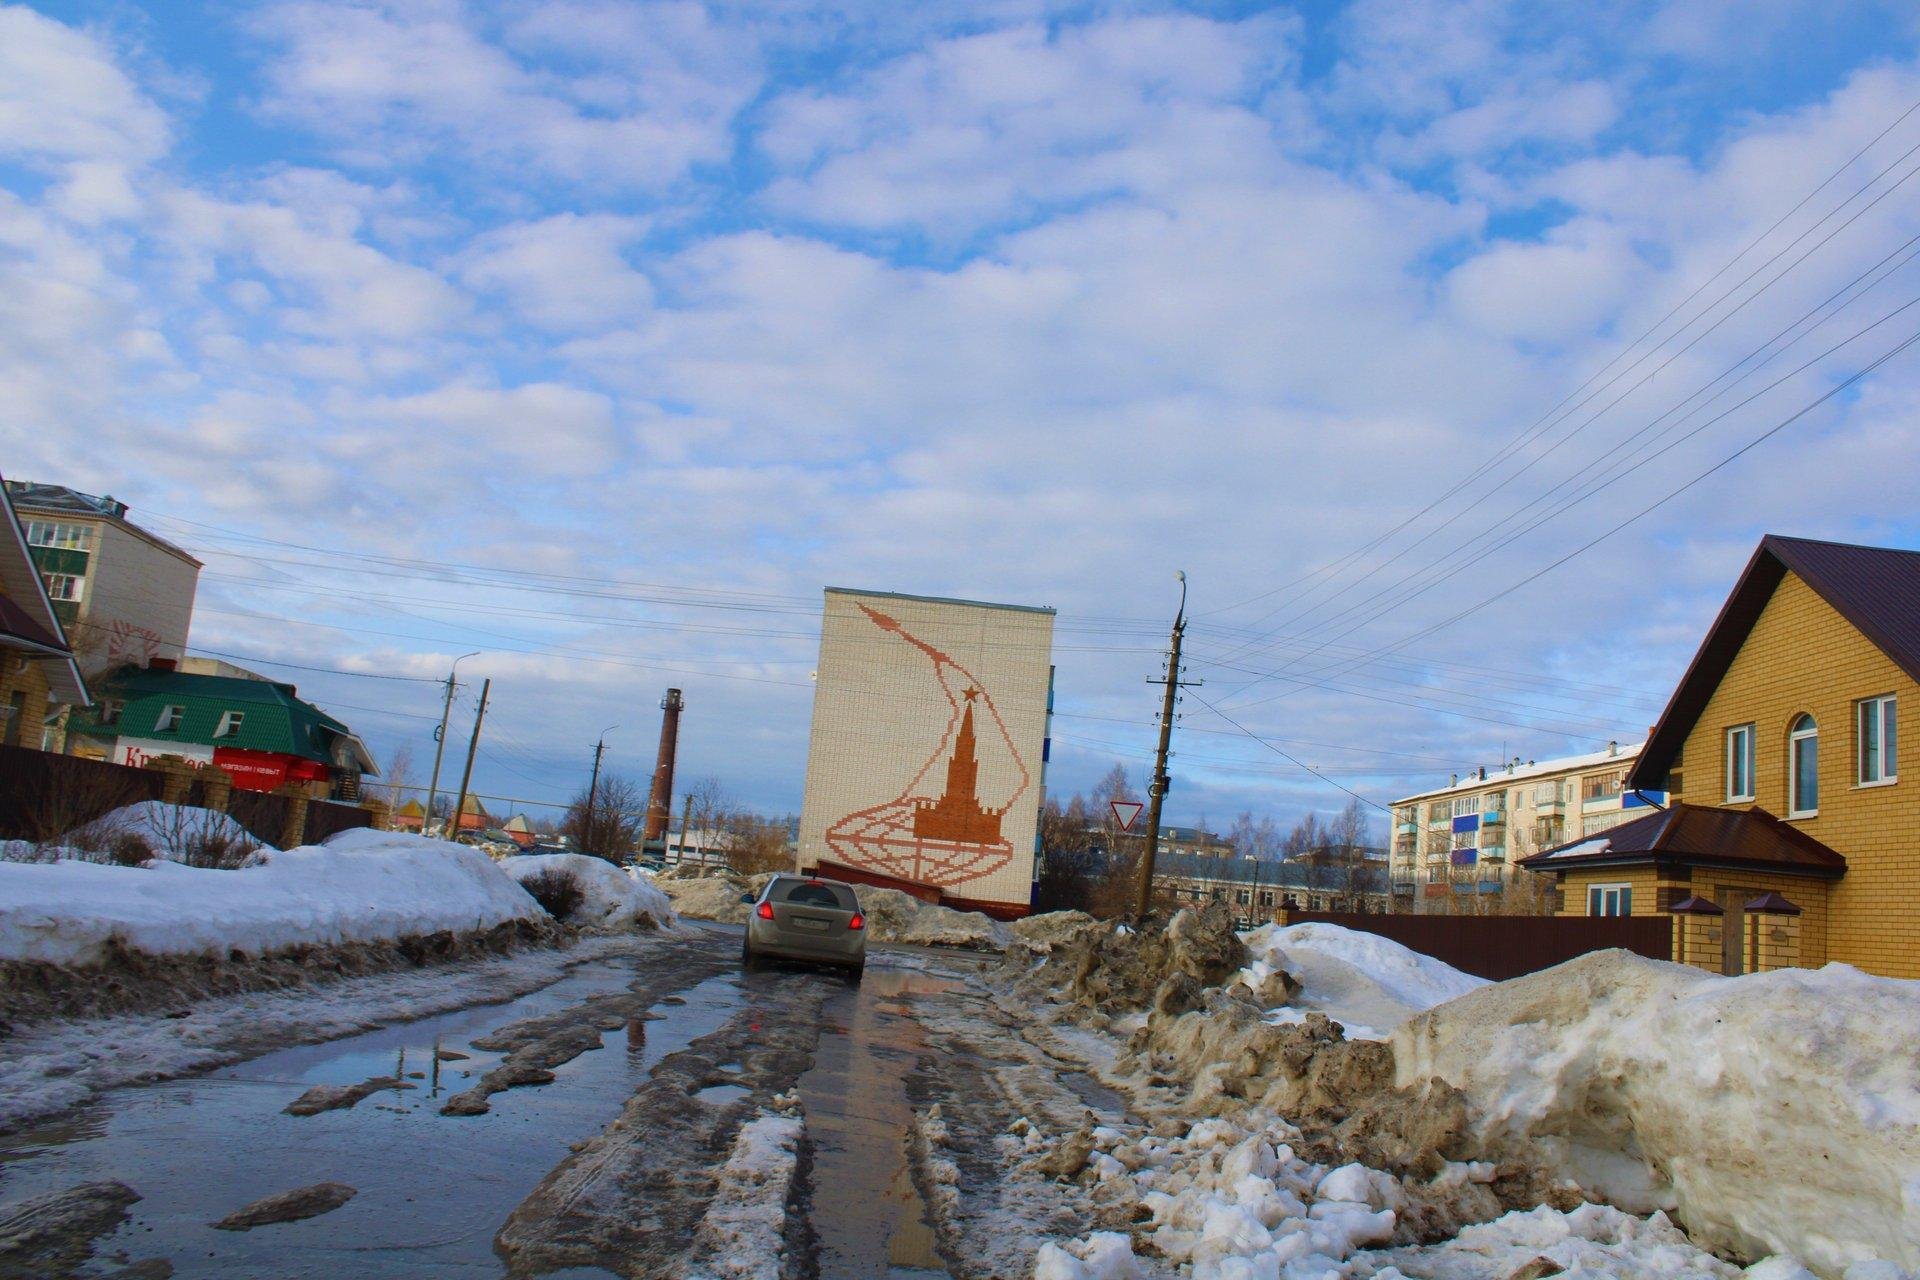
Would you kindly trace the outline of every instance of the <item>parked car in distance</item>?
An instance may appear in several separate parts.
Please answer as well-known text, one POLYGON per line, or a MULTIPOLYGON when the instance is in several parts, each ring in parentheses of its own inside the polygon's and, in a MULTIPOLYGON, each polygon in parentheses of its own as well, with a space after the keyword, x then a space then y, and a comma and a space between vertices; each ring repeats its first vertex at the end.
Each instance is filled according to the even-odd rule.
POLYGON ((865 919, 853 888, 835 881, 783 874, 772 878, 757 897, 743 894, 742 902, 752 903, 742 947, 743 967, 757 970, 766 959, 779 959, 840 966, 857 980, 863 970, 866 944, 865 919))

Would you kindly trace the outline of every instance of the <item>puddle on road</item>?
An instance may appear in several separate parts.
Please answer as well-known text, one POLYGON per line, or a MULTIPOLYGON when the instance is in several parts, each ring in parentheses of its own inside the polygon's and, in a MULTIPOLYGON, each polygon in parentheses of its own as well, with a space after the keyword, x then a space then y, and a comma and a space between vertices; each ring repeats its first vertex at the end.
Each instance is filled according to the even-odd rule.
POLYGON ((703 1088, 695 1092, 693 1096, 703 1103, 716 1106, 723 1106, 733 1101, 750 1095, 751 1090, 741 1085, 729 1084, 715 1084, 703 1088))
POLYGON ((797 1082, 814 1150, 812 1219, 819 1246, 819 1275, 850 1280, 871 1277, 911 1280, 950 1274, 937 1252, 923 1202, 912 1181, 904 1147, 912 1113, 904 1083, 925 1050, 925 1041, 903 998, 953 991, 955 983, 916 972, 869 968, 862 989, 834 996, 822 1009, 824 1024, 813 1067, 797 1082))
POLYGON ((561 1010, 588 997, 624 990, 633 977, 629 962, 614 960, 583 966, 553 985, 511 1002, 422 1019, 325 1044, 292 1048, 203 1076, 114 1092, 84 1113, 0 1138, 0 1197, 10 1201, 96 1179, 122 1180, 144 1196, 120 1230, 100 1241, 96 1255, 136 1261, 165 1256, 183 1277, 501 1277, 505 1270, 492 1251, 492 1237, 508 1214, 576 1142, 601 1131, 659 1060, 718 1028, 742 1001, 736 978, 726 973, 682 992, 687 1002, 603 1035, 601 1047, 555 1069, 554 1083, 496 1094, 486 1116, 448 1117, 437 1112, 446 1095, 464 1088, 503 1056, 473 1049, 469 1041, 509 1022, 561 1010), (322 1181, 345 1182, 360 1193, 341 1209, 316 1218, 237 1233, 212 1231, 206 1224, 261 1196, 322 1181), (416 1088, 375 1093, 351 1109, 295 1118, 281 1110, 312 1084, 350 1084, 395 1073, 416 1088), (440 1048, 470 1054, 465 1060, 440 1061, 440 1048))

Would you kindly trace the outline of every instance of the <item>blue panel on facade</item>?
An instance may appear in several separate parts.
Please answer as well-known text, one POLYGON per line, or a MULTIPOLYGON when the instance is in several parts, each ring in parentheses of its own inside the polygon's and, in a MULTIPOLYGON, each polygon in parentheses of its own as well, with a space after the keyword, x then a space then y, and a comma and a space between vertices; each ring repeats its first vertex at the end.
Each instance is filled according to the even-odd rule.
POLYGON ((1051 739, 1046 737, 1043 741, 1041 757, 1043 763, 1050 761, 1051 739))
POLYGON ((1452 850, 1451 857, 1453 865, 1460 866, 1474 865, 1478 859, 1478 850, 1473 848, 1457 848, 1452 850))
POLYGON ((1476 814, 1468 814, 1452 818, 1452 831, 1457 832, 1477 831, 1480 824, 1480 816, 1476 814))
POLYGON ((1655 806, 1664 806, 1667 801, 1667 793, 1652 791, 1628 791, 1622 795, 1622 809, 1655 806))

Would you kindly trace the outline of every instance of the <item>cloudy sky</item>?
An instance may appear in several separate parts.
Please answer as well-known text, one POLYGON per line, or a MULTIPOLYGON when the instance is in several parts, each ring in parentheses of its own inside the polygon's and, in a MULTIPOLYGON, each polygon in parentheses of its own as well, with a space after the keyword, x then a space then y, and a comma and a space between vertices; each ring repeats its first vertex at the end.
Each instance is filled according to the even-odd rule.
POLYGON ((0 471, 112 494, 206 560, 192 642, 286 677, 360 729, 383 758, 410 743, 420 782, 446 665, 496 681, 479 789, 536 801, 578 788, 603 727, 615 768, 647 774, 665 686, 687 690, 682 778, 708 775, 768 811, 798 809, 822 586, 832 584, 1058 606, 1055 789, 1077 789, 1118 761, 1145 771, 1160 649, 1184 568, 1195 617, 1170 819, 1337 808, 1348 789, 1384 801, 1479 764, 1587 750, 1641 735, 1762 532, 1920 546, 1920 352, 1898 349, 1920 329, 1920 69, 1913 7, 1859 0, 1218 4, 517 2, 167 3, 0 4, 0 471))

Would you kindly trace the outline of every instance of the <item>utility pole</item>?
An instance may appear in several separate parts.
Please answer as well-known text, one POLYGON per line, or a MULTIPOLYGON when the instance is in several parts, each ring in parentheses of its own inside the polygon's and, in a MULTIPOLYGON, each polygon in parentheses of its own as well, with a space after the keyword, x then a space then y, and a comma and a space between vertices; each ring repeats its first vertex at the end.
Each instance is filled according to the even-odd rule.
POLYGON ((457 664, 467 656, 477 656, 479 651, 455 658, 446 682, 447 687, 443 707, 443 715, 435 738, 436 750, 425 811, 422 820, 422 835, 427 836, 433 819, 433 811, 449 722, 451 706, 456 686, 457 664))
POLYGON ((586 813, 582 831, 583 852, 592 852, 591 846, 594 840, 594 826, 597 797, 597 782, 600 771, 604 749, 604 734, 619 726, 612 726, 604 730, 596 745, 586 805, 586 813))
POLYGON ((1184 571, 1177 571, 1176 576, 1181 585, 1181 598, 1171 632, 1170 660, 1164 681, 1147 681, 1165 685, 1154 774, 1149 785, 1148 826, 1134 913, 1136 923, 1145 919, 1149 911, 1163 804, 1170 782, 1167 765, 1177 692, 1183 683, 1180 679, 1187 581, 1184 571))
POLYGON ((452 814, 453 835, 457 838, 467 796, 479 739, 490 696, 490 677, 483 681, 483 687, 473 728, 457 801, 452 814))
POLYGON ((682 832, 677 863, 685 863, 693 799, 692 791, 688 791, 683 797, 682 832))

